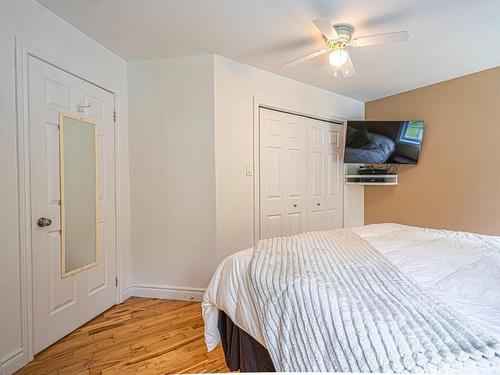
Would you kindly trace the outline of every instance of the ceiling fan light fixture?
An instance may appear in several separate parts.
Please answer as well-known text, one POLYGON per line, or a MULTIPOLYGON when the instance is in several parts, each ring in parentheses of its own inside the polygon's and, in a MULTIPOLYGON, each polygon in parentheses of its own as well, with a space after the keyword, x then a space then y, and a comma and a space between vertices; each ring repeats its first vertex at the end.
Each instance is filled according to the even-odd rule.
POLYGON ((341 66, 337 67, 338 66, 334 66, 334 77, 340 77, 349 78, 355 75, 357 73, 356 72, 349 55, 347 60, 346 63, 341 66))
POLYGON ((336 67, 340 67, 344 65, 348 60, 349 56, 348 52, 344 49, 342 48, 341 48, 333 50, 330 54, 329 57, 330 64, 336 67))

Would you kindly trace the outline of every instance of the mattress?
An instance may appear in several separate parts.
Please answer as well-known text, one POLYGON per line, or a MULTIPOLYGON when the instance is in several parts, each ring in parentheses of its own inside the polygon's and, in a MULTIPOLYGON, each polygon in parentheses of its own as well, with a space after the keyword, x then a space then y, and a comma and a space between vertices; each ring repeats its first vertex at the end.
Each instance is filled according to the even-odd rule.
MULTIPOLYGON (((470 233, 412 227, 396 224, 373 224, 352 229, 356 234, 365 240, 435 297, 446 303, 495 336, 500 337, 500 237, 480 235, 470 233)), ((256 310, 251 296, 248 272, 253 252, 253 247, 236 253, 223 260, 217 268, 209 285, 206 290, 202 304, 205 327, 205 339, 208 350, 212 350, 220 341, 218 326, 218 318, 219 310, 223 310, 235 324, 266 347, 256 310)))

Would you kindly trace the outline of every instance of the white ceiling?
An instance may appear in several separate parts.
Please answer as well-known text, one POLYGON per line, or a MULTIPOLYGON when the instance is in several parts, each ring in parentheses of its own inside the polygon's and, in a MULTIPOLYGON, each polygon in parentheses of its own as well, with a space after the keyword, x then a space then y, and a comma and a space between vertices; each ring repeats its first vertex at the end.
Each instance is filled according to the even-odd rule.
POLYGON ((38 0, 44 5, 89 36, 127 60, 151 59, 187 55, 213 53, 357 99, 367 101, 449 79, 500 65, 500 0, 216 0, 38 0), (409 30, 410 38, 407 42, 352 50, 351 54, 357 73, 353 78, 334 78, 326 55, 302 64, 284 69, 280 66, 323 47, 322 37, 310 20, 320 17, 329 19, 334 23, 351 23, 356 29, 355 36, 360 36, 402 30, 409 30))

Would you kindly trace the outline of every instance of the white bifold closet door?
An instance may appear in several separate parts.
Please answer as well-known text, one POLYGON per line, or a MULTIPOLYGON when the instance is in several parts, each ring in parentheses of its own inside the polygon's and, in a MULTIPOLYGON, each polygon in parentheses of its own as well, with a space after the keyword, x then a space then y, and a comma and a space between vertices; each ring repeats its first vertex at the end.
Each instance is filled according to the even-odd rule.
POLYGON ((312 230, 325 230, 342 226, 342 156, 341 141, 343 137, 343 125, 264 108, 260 108, 260 238, 268 238, 295 234, 312 230))

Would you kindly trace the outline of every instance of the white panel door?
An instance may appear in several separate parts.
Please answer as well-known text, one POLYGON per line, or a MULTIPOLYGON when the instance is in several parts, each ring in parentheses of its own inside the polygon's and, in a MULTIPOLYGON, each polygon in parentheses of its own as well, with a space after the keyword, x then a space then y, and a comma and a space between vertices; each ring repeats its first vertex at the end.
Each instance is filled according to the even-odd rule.
POLYGON ((307 122, 308 134, 308 179, 308 230, 324 230, 342 227, 342 167, 342 157, 343 151, 342 147, 343 133, 344 126, 342 125, 309 118, 307 122))
POLYGON ((261 107, 260 112, 260 220, 261 239, 300 233, 306 230, 307 223, 305 197, 306 199, 306 165, 307 119, 304 117, 267 109, 261 107))
POLYGON ((29 103, 32 223, 34 348, 35 354, 116 303, 115 196, 115 157, 113 113, 114 109, 114 99, 112 94, 35 58, 29 57, 29 103), (99 221, 99 246, 98 265, 65 278, 61 278, 60 192, 59 143, 58 117, 60 112, 81 116, 98 124, 98 156, 99 184, 98 189, 99 221), (42 217, 50 218, 53 224, 43 227, 37 226, 37 220, 42 217), (83 114, 76 111, 77 105, 91 105, 83 114))

